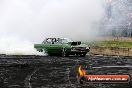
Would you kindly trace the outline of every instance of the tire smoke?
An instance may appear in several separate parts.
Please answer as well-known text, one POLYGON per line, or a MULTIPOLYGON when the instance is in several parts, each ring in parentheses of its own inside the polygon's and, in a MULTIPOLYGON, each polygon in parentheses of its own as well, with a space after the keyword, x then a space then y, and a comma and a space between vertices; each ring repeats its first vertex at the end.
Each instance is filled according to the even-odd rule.
POLYGON ((39 53, 41 52, 35 51, 37 50, 32 47, 34 47, 32 43, 28 41, 23 40, 19 40, 21 39, 17 37, 18 38, 14 37, 1 37, 0 40, 0 54, 13 55, 46 55, 43 53, 39 53))
POLYGON ((26 54, 31 54, 35 52, 33 46, 34 43, 41 43, 45 37, 67 37, 71 38, 75 40, 88 40, 95 39, 99 34, 99 28, 100 20, 103 16, 104 10, 102 6, 103 0, 1 0, 0 3, 0 31, 0 49, 1 53, 14 52, 18 53, 18 51, 19 51, 26 54), (13 36, 15 38, 10 38, 9 36, 13 36), (17 40, 13 39, 16 38, 17 40), (22 39, 24 40, 19 40, 22 39))

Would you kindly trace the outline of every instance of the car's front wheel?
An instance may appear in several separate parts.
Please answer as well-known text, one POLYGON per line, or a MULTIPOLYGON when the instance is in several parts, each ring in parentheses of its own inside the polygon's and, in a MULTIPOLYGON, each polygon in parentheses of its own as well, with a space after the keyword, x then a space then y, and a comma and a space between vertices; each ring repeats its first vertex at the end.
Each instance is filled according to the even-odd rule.
POLYGON ((86 53, 82 53, 81 52, 80 57, 85 57, 86 55, 86 53))
POLYGON ((63 57, 68 56, 69 56, 69 55, 66 48, 62 48, 62 56, 65 56, 63 57))

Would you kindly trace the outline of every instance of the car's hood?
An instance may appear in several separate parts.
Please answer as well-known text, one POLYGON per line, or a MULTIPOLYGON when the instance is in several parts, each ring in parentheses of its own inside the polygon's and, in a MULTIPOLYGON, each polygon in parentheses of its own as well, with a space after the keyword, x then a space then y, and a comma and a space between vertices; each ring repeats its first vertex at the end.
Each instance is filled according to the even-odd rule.
POLYGON ((80 45, 81 45, 81 42, 79 41, 75 41, 71 42, 69 42, 67 43, 73 46, 80 45))
POLYGON ((81 42, 79 41, 75 41, 67 43, 71 45, 71 46, 78 47, 87 47, 89 46, 85 44, 81 44, 81 42))

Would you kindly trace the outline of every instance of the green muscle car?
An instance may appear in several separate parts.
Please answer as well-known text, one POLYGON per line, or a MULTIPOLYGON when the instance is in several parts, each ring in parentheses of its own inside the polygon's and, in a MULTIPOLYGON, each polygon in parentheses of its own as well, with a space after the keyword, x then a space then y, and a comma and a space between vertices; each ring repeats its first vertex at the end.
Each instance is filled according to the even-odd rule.
POLYGON ((85 56, 87 53, 88 52, 90 51, 90 47, 87 46, 89 45, 83 44, 82 45, 80 41, 73 41, 67 38, 47 38, 41 43, 43 44, 34 44, 34 48, 38 49, 36 50, 40 52, 44 52, 51 56, 52 55, 68 56, 70 55, 85 56))

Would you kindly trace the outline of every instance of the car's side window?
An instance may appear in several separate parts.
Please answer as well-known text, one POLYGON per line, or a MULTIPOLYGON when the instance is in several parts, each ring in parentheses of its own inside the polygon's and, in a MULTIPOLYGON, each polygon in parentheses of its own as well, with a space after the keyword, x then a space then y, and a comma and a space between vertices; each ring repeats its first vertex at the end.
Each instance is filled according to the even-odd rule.
POLYGON ((59 43, 59 42, 57 39, 56 42, 53 43, 57 44, 59 43))
POLYGON ((57 39, 55 38, 54 38, 49 38, 45 40, 41 43, 46 44, 57 44, 61 42, 57 39))
POLYGON ((56 42, 56 38, 53 38, 52 40, 52 44, 55 44, 56 42))
POLYGON ((46 42, 48 44, 52 44, 52 39, 47 39, 46 42))

